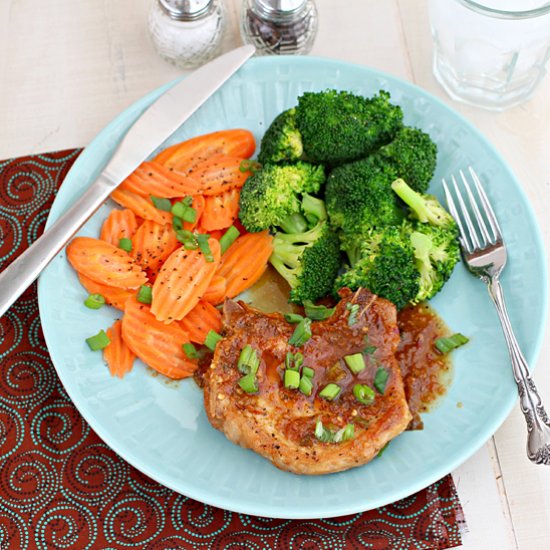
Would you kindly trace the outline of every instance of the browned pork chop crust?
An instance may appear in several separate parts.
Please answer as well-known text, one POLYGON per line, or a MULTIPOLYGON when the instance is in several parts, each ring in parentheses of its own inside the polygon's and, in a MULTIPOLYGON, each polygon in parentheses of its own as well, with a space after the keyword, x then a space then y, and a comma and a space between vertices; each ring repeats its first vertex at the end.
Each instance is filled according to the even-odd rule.
POLYGON ((297 325, 291 325, 279 314, 265 314, 240 302, 226 301, 224 308, 224 338, 218 343, 211 366, 207 370, 204 380, 205 409, 211 424, 235 443, 255 451, 270 460, 279 468, 300 474, 322 474, 340 471, 367 463, 393 438, 406 429, 411 417, 405 397, 402 379, 394 354, 399 341, 395 305, 362 289, 354 293, 344 288, 335 312, 328 320, 312 323, 312 336, 300 349, 287 344, 297 325), (312 394, 308 397, 297 390, 285 388, 282 379, 287 351, 303 353, 304 365, 315 371, 312 394), (242 375, 236 368, 240 352, 249 343, 262 359, 257 375, 258 393, 246 394, 237 384, 242 375), (355 384, 367 384, 373 389, 375 373, 381 367, 387 370, 389 377, 383 394, 377 391, 374 402, 369 405, 360 404, 352 392, 355 384), (353 439, 337 443, 319 441, 315 435, 316 422, 319 418, 333 433, 351 423, 355 426, 353 439), (353 375, 343 360, 344 356, 362 352, 367 366, 358 375, 353 375), (328 401, 318 396, 318 392, 330 382, 338 384, 342 390, 336 399, 328 401), (357 321, 350 326, 350 304, 357 304, 357 321))

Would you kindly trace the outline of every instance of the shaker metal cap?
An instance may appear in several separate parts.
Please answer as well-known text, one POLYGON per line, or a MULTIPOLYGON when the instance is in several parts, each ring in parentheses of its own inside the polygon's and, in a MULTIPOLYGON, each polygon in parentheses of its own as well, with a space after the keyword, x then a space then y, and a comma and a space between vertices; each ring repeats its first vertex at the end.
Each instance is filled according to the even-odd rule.
POLYGON ((162 8, 172 19, 180 21, 192 21, 200 18, 208 12, 213 0, 159 0, 159 3, 162 8))
POLYGON ((254 0, 259 9, 268 15, 289 15, 298 12, 303 8, 307 1, 308 0, 254 0))

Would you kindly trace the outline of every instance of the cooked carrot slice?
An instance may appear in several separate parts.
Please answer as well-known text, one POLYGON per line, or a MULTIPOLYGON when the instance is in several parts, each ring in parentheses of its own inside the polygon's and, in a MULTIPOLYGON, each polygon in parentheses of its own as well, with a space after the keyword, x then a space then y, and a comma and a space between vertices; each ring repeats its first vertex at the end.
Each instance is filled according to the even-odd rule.
POLYGON ((227 282, 225 278, 219 275, 215 274, 210 283, 203 296, 203 300, 212 304, 217 305, 223 302, 226 294, 227 282))
POLYGON ((179 245, 175 232, 170 223, 162 225, 146 219, 136 232, 132 240, 132 250, 130 254, 143 269, 149 268, 154 271, 160 263, 164 261, 179 245))
POLYGON ((193 176, 199 184, 199 189, 198 194, 202 194, 206 196, 217 195, 229 190, 242 187, 247 179, 252 173, 248 171, 241 171, 240 167, 243 159, 224 155, 218 155, 204 161, 195 167, 193 171, 193 176))
POLYGON ((231 129, 214 132, 195 137, 183 142, 170 146, 157 155, 154 160, 174 169, 185 171, 191 170, 199 163, 215 155, 221 154, 243 158, 250 158, 255 152, 255 140, 253 135, 250 131, 242 129, 231 129))
POLYGON ((76 271, 99 283, 110 286, 127 289, 135 289, 147 281, 146 275, 132 257, 126 252, 105 241, 88 237, 75 237, 67 247, 67 258, 76 271))
POLYGON ((226 278, 227 282, 226 296, 232 298, 239 294, 254 284, 261 276, 266 269, 268 260, 272 252, 272 237, 267 230, 256 233, 249 233, 239 236, 231 246, 226 251, 221 258, 220 264, 216 274, 226 278))
POLYGON ((121 378, 133 368, 133 364, 136 356, 130 349, 122 338, 122 322, 118 319, 111 327, 107 329, 106 333, 110 340, 110 344, 103 350, 103 357, 107 364, 110 372, 112 376, 117 376, 121 378))
POLYGON ((201 250, 187 250, 182 247, 175 250, 164 263, 153 285, 151 311, 159 321, 169 323, 175 320, 181 320, 190 310, 194 308, 208 287, 220 261, 220 243, 214 239, 210 238, 208 243, 214 259, 214 262, 207 262, 201 250))
POLYGON ((203 214, 200 221, 200 228, 206 232, 216 230, 225 229, 231 226, 238 218, 240 189, 234 189, 225 192, 219 195, 209 196, 205 197, 205 205, 203 214))
POLYGON ((172 379, 181 379, 189 376, 197 369, 197 361, 188 359, 182 348, 183 344, 190 342, 187 334, 177 322, 167 325, 157 320, 150 310, 149 306, 141 303, 132 297, 126 304, 125 313, 122 319, 122 335, 125 342, 135 355, 151 368, 172 379))
POLYGON ((196 306, 180 321, 180 325, 187 333, 191 341, 196 343, 203 344, 208 333, 211 329, 219 333, 222 328, 222 314, 213 305, 200 299, 196 306))
POLYGON ((96 282, 82 274, 77 272, 81 285, 91 294, 99 294, 103 296, 107 304, 123 311, 125 303, 128 299, 136 294, 136 290, 129 290, 109 286, 96 282))
POLYGON ((168 212, 157 209, 154 205, 151 199, 117 187, 111 194, 111 198, 120 205, 133 211, 135 215, 147 220, 154 221, 159 224, 166 224, 172 222, 172 215, 168 212))
POLYGON ((151 161, 145 161, 129 176, 120 184, 120 188, 148 198, 151 194, 156 197, 167 198, 174 198, 198 194, 200 185, 197 179, 190 175, 175 171, 157 162, 151 161))
POLYGON ((119 210, 114 208, 103 223, 100 235, 100 239, 110 243, 118 247, 120 239, 125 238, 131 239, 138 228, 138 222, 133 211, 128 209, 119 210))

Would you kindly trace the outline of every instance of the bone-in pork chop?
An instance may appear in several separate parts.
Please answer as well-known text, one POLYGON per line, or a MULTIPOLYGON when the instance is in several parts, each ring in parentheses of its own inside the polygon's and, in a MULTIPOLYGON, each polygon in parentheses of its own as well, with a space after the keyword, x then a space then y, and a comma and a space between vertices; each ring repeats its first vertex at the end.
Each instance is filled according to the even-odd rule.
POLYGON ((311 323, 312 337, 299 347, 288 344, 297 325, 288 323, 279 313, 267 314, 252 308, 241 302, 227 301, 224 306, 224 338, 218 343, 213 360, 204 377, 204 393, 205 407, 210 422, 233 442, 255 451, 270 460, 279 468, 300 474, 321 474, 340 471, 367 463, 393 438, 406 429, 411 417, 405 397, 402 379, 394 354, 399 341, 395 305, 363 289, 353 292, 344 288, 335 311, 329 319, 311 323), (248 386, 248 393, 238 383, 247 373, 237 367, 241 353, 249 344, 260 364, 255 375, 256 391, 248 386), (312 382, 309 396, 307 383, 303 390, 284 386, 285 358, 287 367, 299 372, 302 378, 308 373, 312 382), (358 362, 352 363, 354 374, 343 357, 361 354, 358 362))

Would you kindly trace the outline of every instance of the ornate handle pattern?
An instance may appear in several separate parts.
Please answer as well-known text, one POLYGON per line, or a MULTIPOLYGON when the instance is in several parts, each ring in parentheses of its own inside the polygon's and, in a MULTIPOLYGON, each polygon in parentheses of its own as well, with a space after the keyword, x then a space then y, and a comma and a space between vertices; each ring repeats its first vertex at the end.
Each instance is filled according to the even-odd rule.
POLYGON ((528 431, 527 452, 529 459, 538 464, 550 465, 550 422, 535 384, 530 376, 528 366, 517 341, 506 309, 502 287, 497 276, 488 281, 489 293, 496 307, 502 325, 512 364, 514 378, 518 388, 521 409, 525 417, 528 431))

